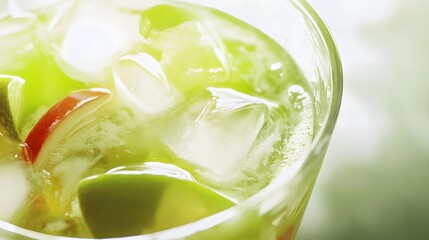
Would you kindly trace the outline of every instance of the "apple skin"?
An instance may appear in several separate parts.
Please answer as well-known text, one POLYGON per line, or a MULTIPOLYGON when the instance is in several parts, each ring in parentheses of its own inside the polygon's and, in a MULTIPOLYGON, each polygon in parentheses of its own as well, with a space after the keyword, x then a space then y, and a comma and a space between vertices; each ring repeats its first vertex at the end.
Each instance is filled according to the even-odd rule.
POLYGON ((37 123, 30 132, 23 145, 22 152, 23 156, 26 161, 34 164, 38 158, 41 151, 45 144, 64 123, 71 118, 78 115, 78 119, 82 119, 86 116, 88 116, 87 112, 88 108, 92 109, 111 99, 111 93, 105 89, 89 89, 75 92, 65 98, 48 110, 37 123))
POLYGON ((191 180, 176 178, 175 174, 165 175, 162 166, 154 171, 129 170, 113 172, 92 176, 80 181, 78 193, 81 212, 90 230, 95 238, 111 238, 132 236, 161 231, 187 224, 209 216, 234 206, 235 203, 210 189, 191 180))

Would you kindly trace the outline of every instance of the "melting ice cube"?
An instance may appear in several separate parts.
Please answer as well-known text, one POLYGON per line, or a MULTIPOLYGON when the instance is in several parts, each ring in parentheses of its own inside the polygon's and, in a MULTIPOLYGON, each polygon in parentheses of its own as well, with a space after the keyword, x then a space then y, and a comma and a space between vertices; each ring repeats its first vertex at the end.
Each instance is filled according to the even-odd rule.
POLYGON ((4 41, 3 38, 19 33, 25 33, 30 32, 29 29, 35 26, 37 21, 37 17, 33 14, 24 12, 12 1, 0 1, 0 40, 4 41))
POLYGON ((24 14, 22 15, 12 16, 8 16, 2 19, 0 19, 0 37, 7 37, 12 35, 18 33, 26 31, 32 27, 34 27, 36 23, 36 19, 34 15, 28 14, 24 14))
POLYGON ((178 117, 177 124, 173 125, 165 136, 164 140, 168 146, 172 149, 175 154, 182 158, 206 169, 217 176, 228 177, 233 176, 239 166, 241 161, 245 160, 269 116, 270 109, 276 107, 277 105, 268 101, 241 93, 231 89, 221 88, 208 88, 213 98, 205 104, 197 103, 178 117))
MULTIPOLYGON (((148 33, 143 33, 148 35, 146 42, 147 46, 145 50, 154 52, 159 55, 158 58, 169 80, 174 83, 177 88, 183 92, 188 92, 199 86, 206 87, 214 83, 227 81, 230 76, 229 70, 227 66, 226 53, 223 44, 209 26, 201 22, 195 21, 186 21, 177 26, 160 31, 153 30, 148 33)), ((170 7, 164 12, 160 10, 160 14, 164 14, 168 16, 170 7)), ((143 19, 145 15, 143 11, 143 19)), ((147 21, 151 21, 150 17, 147 21)))
POLYGON ((128 104, 137 116, 146 115, 154 116, 162 113, 174 106, 181 98, 181 96, 175 88, 170 84, 157 60, 145 53, 139 53, 135 55, 128 55, 120 59, 113 67, 113 74, 115 81, 115 85, 122 99, 126 100, 128 104))
POLYGON ((57 63, 64 72, 74 79, 90 83, 104 81, 108 78, 108 68, 122 55, 131 50, 135 43, 142 37, 138 34, 139 26, 139 15, 121 11, 100 1, 80 1, 52 27, 51 31, 52 45, 54 49, 57 63))
POLYGON ((25 172, 23 164, 17 163, 10 163, 6 164, 1 164, 0 167, 0 220, 9 221, 21 205, 26 197, 29 191, 29 185, 27 181, 25 172))

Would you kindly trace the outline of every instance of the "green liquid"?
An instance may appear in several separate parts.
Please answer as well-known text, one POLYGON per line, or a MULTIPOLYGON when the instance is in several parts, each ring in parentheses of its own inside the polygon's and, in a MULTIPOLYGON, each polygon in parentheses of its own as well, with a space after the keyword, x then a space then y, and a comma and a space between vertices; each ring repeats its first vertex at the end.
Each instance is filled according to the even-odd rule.
MULTIPOLYGON (((94 232, 89 229, 81 212, 77 195, 80 180, 121 166, 139 166, 148 162, 170 163, 189 172, 197 183, 214 190, 238 203, 253 195, 270 183, 281 169, 293 166, 309 145, 313 136, 313 103, 308 84, 290 55, 273 40, 252 26, 220 11, 196 5, 175 3, 160 5, 140 11, 129 11, 113 6, 103 6, 99 11, 106 11, 106 16, 112 14, 113 36, 108 31, 92 32, 93 21, 83 21, 95 3, 88 1, 69 8, 51 30, 46 27, 55 17, 45 12, 32 19, 35 23, 18 33, 0 38, 0 52, 6 53, 0 64, 0 73, 20 77, 26 81, 22 93, 23 101, 19 110, 21 120, 15 124, 21 141, 12 140, 0 134, 0 167, 22 160, 19 146, 36 123, 49 108, 74 91, 97 87, 109 89, 114 95, 110 106, 77 125, 77 130, 57 140, 58 144, 47 156, 50 165, 44 169, 31 166, 24 167, 30 189, 16 213, 8 219, 1 219, 25 228, 49 234, 77 237, 93 237, 94 232), (104 34, 114 50, 97 51, 97 44, 90 41, 99 39, 104 34), (115 17, 124 17, 131 21, 128 26, 115 26, 115 17), (73 45, 73 36, 89 33, 78 41, 88 42, 88 46, 73 45), (106 58, 99 62, 96 53, 105 54, 106 58), (80 50, 88 50, 87 56, 75 52, 80 50)), ((163 229, 162 218, 157 223, 140 234, 163 229)), ((184 221, 193 221, 192 212, 181 211, 184 221)), ((221 205, 214 213, 232 205, 221 205)), ((268 223, 255 223, 256 228, 263 227, 268 223)), ((109 237, 109 233, 104 234, 97 231, 98 236, 109 237)), ((139 234, 138 228, 131 234, 139 234)), ((4 19, 0 24, 9 24, 4 19)))

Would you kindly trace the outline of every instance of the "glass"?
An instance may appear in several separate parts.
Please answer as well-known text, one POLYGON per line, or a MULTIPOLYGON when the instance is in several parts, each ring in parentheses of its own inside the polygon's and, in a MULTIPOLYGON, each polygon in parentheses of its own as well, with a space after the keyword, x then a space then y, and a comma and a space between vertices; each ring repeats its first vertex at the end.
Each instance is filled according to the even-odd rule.
MULTIPOLYGON (((335 44, 329 31, 321 19, 305 0, 195 0, 189 2, 213 7, 237 17, 255 26, 275 40, 290 53, 300 67, 312 87, 315 104, 315 136, 310 147, 301 160, 291 167, 284 170, 274 181, 258 193, 236 206, 204 219, 180 227, 142 236, 129 237, 123 239, 167 239, 171 240, 180 239, 261 239, 265 240, 274 239, 290 240, 294 239, 306 206, 310 196, 331 137, 340 107, 342 92, 342 71, 341 64, 335 44)), ((65 240, 70 238, 51 236, 23 229, 4 222, 0 221, 0 239, 48 239, 65 240)))

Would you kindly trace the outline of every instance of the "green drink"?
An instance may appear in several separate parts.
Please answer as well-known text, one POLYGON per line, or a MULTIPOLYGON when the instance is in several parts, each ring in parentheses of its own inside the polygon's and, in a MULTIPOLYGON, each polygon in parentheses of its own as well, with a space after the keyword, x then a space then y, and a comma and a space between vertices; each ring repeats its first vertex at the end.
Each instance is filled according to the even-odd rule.
MULTIPOLYGON (((88 0, 39 2, 9 1, 4 5, 0 23, 0 51, 0 114, 0 237, 15 239, 55 239, 59 237, 90 238, 146 237, 150 239, 293 239, 320 166, 337 114, 341 92, 340 72, 335 48, 324 26, 308 25, 307 37, 315 42, 304 46, 302 53, 279 43, 280 36, 256 23, 250 24, 240 5, 216 3, 212 6, 172 1, 115 1, 88 0), (326 45, 316 45, 317 40, 326 45)), ((280 3, 285 10, 298 13, 298 7, 312 11, 305 3, 280 3)), ((245 6, 256 11, 259 3, 255 1, 245 6)))

